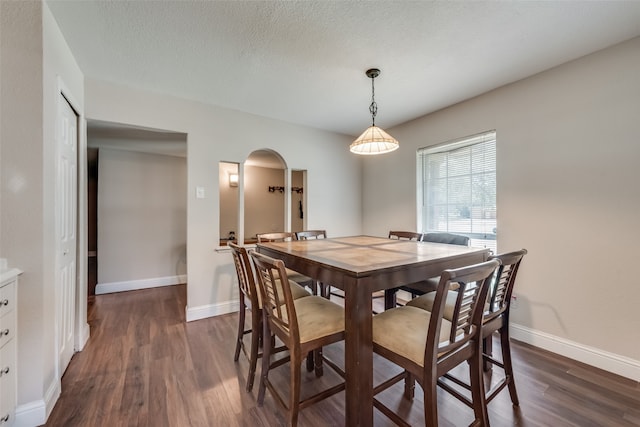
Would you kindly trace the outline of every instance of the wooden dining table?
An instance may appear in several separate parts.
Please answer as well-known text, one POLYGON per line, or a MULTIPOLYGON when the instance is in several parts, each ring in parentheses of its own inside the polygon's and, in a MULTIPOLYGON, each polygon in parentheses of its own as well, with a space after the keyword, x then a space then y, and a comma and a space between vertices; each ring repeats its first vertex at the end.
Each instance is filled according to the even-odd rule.
POLYGON ((262 243, 257 243, 257 251, 272 257, 283 260, 287 267, 319 281, 344 291, 345 327, 345 362, 346 384, 345 397, 346 403, 345 426, 373 426, 373 371, 372 326, 372 292, 396 288, 440 275, 443 270, 478 263, 486 260, 490 249, 404 240, 392 240, 387 238, 368 236, 352 236, 326 239, 262 243))

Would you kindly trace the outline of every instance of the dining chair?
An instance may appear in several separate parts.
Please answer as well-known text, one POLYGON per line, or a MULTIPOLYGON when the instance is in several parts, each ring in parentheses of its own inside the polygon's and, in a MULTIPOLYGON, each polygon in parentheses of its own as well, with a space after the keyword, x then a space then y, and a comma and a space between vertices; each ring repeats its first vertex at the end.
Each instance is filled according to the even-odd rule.
POLYGON ((271 232, 269 233, 260 233, 256 235, 258 243, 265 242, 279 242, 297 240, 295 233, 291 232, 271 232))
MULTIPOLYGON (((523 258, 527 253, 526 248, 516 251, 495 255, 488 258, 499 260, 501 265, 490 288, 487 302, 483 316, 482 334, 483 338, 483 358, 485 370, 494 365, 504 370, 504 378, 487 391, 486 396, 487 403, 494 399, 498 393, 506 387, 508 388, 513 405, 518 406, 519 400, 516 389, 510 347, 509 323, 510 311, 510 305, 517 274, 523 258), (492 353, 492 339, 495 332, 499 332, 502 361, 497 360, 492 353)), ((412 300, 406 305, 432 311, 436 296, 433 291, 412 300)), ((455 300, 458 293, 450 290, 446 297, 444 317, 450 320, 453 315, 455 300)), ((448 383, 441 381, 438 385, 468 405, 470 404, 468 397, 461 394, 448 383)), ((465 389, 469 390, 470 385, 451 375, 446 375, 445 378, 465 389)))
MULTIPOLYGON (((274 340, 263 339, 263 356, 261 376, 258 398, 258 405, 263 406, 266 388, 270 391, 277 403, 285 409, 288 426, 297 425, 299 411, 317 402, 333 395, 345 389, 344 381, 301 400, 301 366, 303 355, 313 352, 317 367, 319 361, 323 361, 340 375, 344 380, 346 374, 332 361, 323 355, 321 347, 344 340, 345 332, 344 311, 340 306, 320 296, 312 296, 294 300, 288 287, 278 288, 277 283, 287 283, 287 272, 283 262, 253 251, 250 254, 256 270, 258 284, 263 300, 263 336, 268 337, 274 335, 289 349, 289 357, 271 362, 270 357, 274 349, 274 340), (290 366, 290 388, 287 403, 278 390, 277 384, 270 381, 268 372, 288 361, 290 366)), ((316 376, 321 376, 320 372, 316 369, 316 376)))
POLYGON ((423 236, 422 241, 428 242, 450 244, 465 246, 469 246, 470 238, 466 236, 458 234, 443 232, 424 233, 423 236))
MULTIPOLYGON (((373 351, 402 368, 403 372, 374 387, 375 396, 400 381, 405 380, 404 396, 408 399, 413 399, 415 380, 419 383, 424 392, 424 408, 425 426, 438 426, 437 389, 438 379, 460 364, 467 362, 469 367, 475 425, 489 426, 482 373, 482 337, 481 332, 483 307, 494 273, 500 264, 500 260, 492 260, 470 266, 443 271, 437 288, 432 312, 411 306, 396 307, 373 317, 373 351), (452 284, 459 286, 452 321, 443 318, 447 294, 452 284)), ((374 396, 374 406, 398 425, 410 425, 374 396)))
POLYGON ((422 239, 422 233, 411 232, 407 231, 390 231, 388 235, 389 240, 390 239, 407 240, 412 240, 421 241, 422 239))
MULTIPOLYGON (((269 242, 280 242, 297 240, 296 234, 292 232, 272 232, 270 233, 261 233, 256 235, 258 243, 269 242)), ((312 278, 287 268, 288 278, 299 284, 310 288, 315 295, 317 293, 316 282, 312 278)))
MULTIPOLYGON (((249 371, 247 378, 246 390, 250 392, 253 387, 254 380, 257 363, 257 359, 262 356, 259 350, 262 340, 262 300, 259 292, 256 287, 254 275, 251 266, 246 248, 238 245, 230 241, 227 246, 231 249, 237 276, 240 296, 239 322, 238 326, 234 361, 238 362, 241 349, 249 361, 249 371), (245 347, 244 338, 246 334, 251 334, 251 343, 249 352, 245 347), (251 328, 246 330, 246 314, 248 310, 251 314, 251 328)), ((301 286, 294 283, 290 283, 291 294, 294 299, 305 297, 311 295, 301 286)))
MULTIPOLYGON (((425 242, 449 244, 464 246, 469 246, 470 240, 468 236, 450 233, 440 232, 436 232, 432 233, 423 233, 421 241, 425 242)), ((401 287, 400 289, 410 293, 413 300, 416 297, 435 290, 440 278, 436 276, 428 279, 401 287)))
POLYGON ((328 237, 327 236, 326 230, 302 230, 304 231, 299 231, 294 233, 296 237, 297 240, 320 239, 324 239, 328 237))
MULTIPOLYGON (((326 230, 302 230, 294 233, 297 240, 322 239, 326 239, 327 235, 326 230)), ((332 296, 331 287, 321 282, 316 282, 314 286, 315 286, 316 293, 328 299, 332 296)), ((342 296, 338 294, 334 293, 333 295, 342 296)))
MULTIPOLYGON (((410 293, 414 298, 419 291, 416 289, 427 289, 434 290, 437 285, 437 279, 435 283, 432 282, 422 281, 398 288, 385 290, 385 310, 395 307, 397 304, 396 297, 396 293, 399 289, 410 293)), ((423 237, 422 233, 407 231, 389 231, 388 237, 389 239, 422 241, 423 237)))

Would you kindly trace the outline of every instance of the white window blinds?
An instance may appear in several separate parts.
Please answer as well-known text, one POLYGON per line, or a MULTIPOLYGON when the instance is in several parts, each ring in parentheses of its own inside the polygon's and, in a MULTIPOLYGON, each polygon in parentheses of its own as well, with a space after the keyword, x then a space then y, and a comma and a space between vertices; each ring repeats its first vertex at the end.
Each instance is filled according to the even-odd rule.
POLYGON ((419 195, 422 200, 418 201, 421 232, 448 232, 470 236, 472 246, 487 247, 496 252, 496 233, 497 229, 496 214, 496 134, 494 130, 485 133, 452 141, 436 146, 418 150, 419 195))

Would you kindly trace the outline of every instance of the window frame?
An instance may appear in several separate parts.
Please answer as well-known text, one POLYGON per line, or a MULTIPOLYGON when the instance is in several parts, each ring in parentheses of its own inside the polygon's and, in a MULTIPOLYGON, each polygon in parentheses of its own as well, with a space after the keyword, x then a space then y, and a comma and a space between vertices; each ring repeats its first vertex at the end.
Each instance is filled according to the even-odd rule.
MULTIPOLYGON (((471 246, 483 245, 490 248, 495 252, 497 251, 497 201, 497 133, 495 129, 471 135, 430 146, 419 148, 416 153, 416 188, 417 228, 421 233, 436 232, 449 232, 468 236, 472 241, 471 246), (425 161, 426 156, 442 153, 450 153, 463 148, 479 144, 491 143, 492 141, 494 145, 494 153, 495 163, 493 166, 493 178, 495 185, 495 206, 493 210, 495 214, 495 223, 492 232, 473 232, 473 228, 470 232, 462 232, 449 229, 450 219, 448 215, 446 221, 447 230, 432 230, 427 228, 427 224, 426 214, 424 211, 427 204, 425 188, 425 184, 427 183, 425 161)), ((473 193, 470 193, 469 201, 469 205, 473 207, 473 193)), ((447 205, 451 205, 454 203, 449 202, 449 193, 447 188, 447 205)), ((473 177, 474 173, 470 171, 468 176, 473 177)), ((487 177, 487 171, 483 171, 482 174, 487 177)), ((448 176, 446 181, 449 182, 448 176)))

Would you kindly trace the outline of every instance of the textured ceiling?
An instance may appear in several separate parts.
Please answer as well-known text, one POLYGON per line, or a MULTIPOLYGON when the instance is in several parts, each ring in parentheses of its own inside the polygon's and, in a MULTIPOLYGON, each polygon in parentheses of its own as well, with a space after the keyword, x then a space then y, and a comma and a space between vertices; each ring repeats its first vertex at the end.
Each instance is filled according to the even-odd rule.
POLYGON ((640 35, 640 1, 448 2, 356 1, 253 2, 233 1, 82 1, 47 0, 49 6, 85 76, 190 99, 291 122, 356 136, 369 124, 370 82, 363 71, 374 66, 383 71, 376 81, 377 123, 386 129, 606 47, 640 35))

